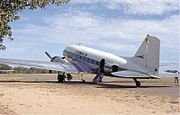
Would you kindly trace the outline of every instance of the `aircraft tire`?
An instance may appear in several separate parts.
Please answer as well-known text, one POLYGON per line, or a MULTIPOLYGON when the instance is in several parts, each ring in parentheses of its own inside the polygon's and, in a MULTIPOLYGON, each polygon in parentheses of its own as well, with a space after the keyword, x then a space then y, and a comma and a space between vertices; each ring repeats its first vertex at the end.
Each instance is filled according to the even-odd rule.
POLYGON ((142 84, 138 81, 136 81, 136 87, 140 87, 141 85, 142 84))
POLYGON ((58 83, 63 83, 65 81, 65 77, 62 75, 58 75, 58 83))
POLYGON ((102 82, 102 78, 98 76, 95 76, 94 80, 93 78, 93 83, 98 84, 100 82, 102 82))

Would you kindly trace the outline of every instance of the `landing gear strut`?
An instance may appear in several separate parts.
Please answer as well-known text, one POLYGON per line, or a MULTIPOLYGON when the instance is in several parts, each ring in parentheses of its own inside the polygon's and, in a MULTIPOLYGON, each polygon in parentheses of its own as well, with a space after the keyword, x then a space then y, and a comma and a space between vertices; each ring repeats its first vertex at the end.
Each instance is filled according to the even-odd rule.
POLYGON ((138 81, 136 80, 138 79, 134 78, 135 84, 136 82, 136 87, 140 87, 141 85, 142 84, 138 81))
POLYGON ((102 82, 102 78, 104 77, 104 69, 105 63, 105 59, 102 59, 99 64, 98 72, 97 73, 94 79, 93 78, 93 83, 97 83, 102 82))
POLYGON ((67 80, 70 81, 72 80, 72 78, 71 74, 68 73, 67 76, 67 80))
POLYGON ((104 75, 103 73, 98 73, 100 74, 97 74, 93 80, 93 83, 97 83, 96 84, 100 82, 102 82, 102 77, 103 79, 104 75))

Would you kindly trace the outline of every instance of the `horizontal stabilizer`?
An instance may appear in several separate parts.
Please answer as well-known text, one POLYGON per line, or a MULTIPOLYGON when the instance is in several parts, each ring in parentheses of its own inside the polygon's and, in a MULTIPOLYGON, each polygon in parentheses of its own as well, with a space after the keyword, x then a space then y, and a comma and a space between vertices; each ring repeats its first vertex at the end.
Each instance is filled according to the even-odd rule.
POLYGON ((157 76, 145 74, 139 72, 131 71, 117 71, 119 72, 115 72, 111 73, 112 75, 123 78, 137 78, 142 79, 155 78, 160 78, 157 76))
POLYGON ((174 73, 165 72, 161 72, 160 71, 159 76, 164 77, 180 77, 180 74, 174 73))

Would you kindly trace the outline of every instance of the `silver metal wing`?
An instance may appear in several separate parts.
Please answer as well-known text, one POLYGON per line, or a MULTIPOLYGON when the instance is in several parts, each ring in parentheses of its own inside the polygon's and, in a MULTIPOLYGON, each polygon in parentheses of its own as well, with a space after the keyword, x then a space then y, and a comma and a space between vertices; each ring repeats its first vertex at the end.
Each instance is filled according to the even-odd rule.
POLYGON ((40 61, 27 60, 13 59, 6 59, 0 58, 0 64, 5 64, 14 65, 21 66, 32 67, 37 68, 50 70, 59 71, 70 73, 74 73, 78 72, 78 71, 74 65, 63 59, 61 59, 61 61, 56 62, 40 61))

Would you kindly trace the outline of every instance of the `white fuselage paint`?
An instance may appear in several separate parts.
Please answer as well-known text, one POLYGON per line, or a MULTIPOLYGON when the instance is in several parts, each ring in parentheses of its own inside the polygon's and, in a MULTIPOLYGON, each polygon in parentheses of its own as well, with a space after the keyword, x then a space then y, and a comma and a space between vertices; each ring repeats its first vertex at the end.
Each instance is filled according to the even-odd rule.
MULTIPOLYGON (((79 45, 70 45, 65 48, 65 51, 68 51, 75 54, 80 54, 78 55, 84 56, 91 59, 99 61, 103 59, 105 59, 105 65, 106 67, 110 67, 110 68, 114 65, 118 66, 119 67, 124 69, 131 70, 139 72, 146 73, 148 71, 147 68, 146 68, 142 66, 137 65, 139 64, 133 63, 133 62, 128 60, 128 58, 124 58, 113 54, 102 51, 95 49, 79 45)), ((95 66, 98 67, 98 65, 95 66)))
POLYGON ((126 64, 127 62, 126 60, 118 56, 114 55, 113 54, 98 50, 90 48, 84 46, 76 45, 72 45, 68 47, 65 48, 68 50, 72 52, 73 53, 77 53, 77 51, 84 53, 84 55, 87 54, 87 57, 93 59, 100 61, 101 59, 105 59, 106 61, 106 63, 110 64, 114 64, 112 63, 117 64, 117 63, 120 64, 126 64))

